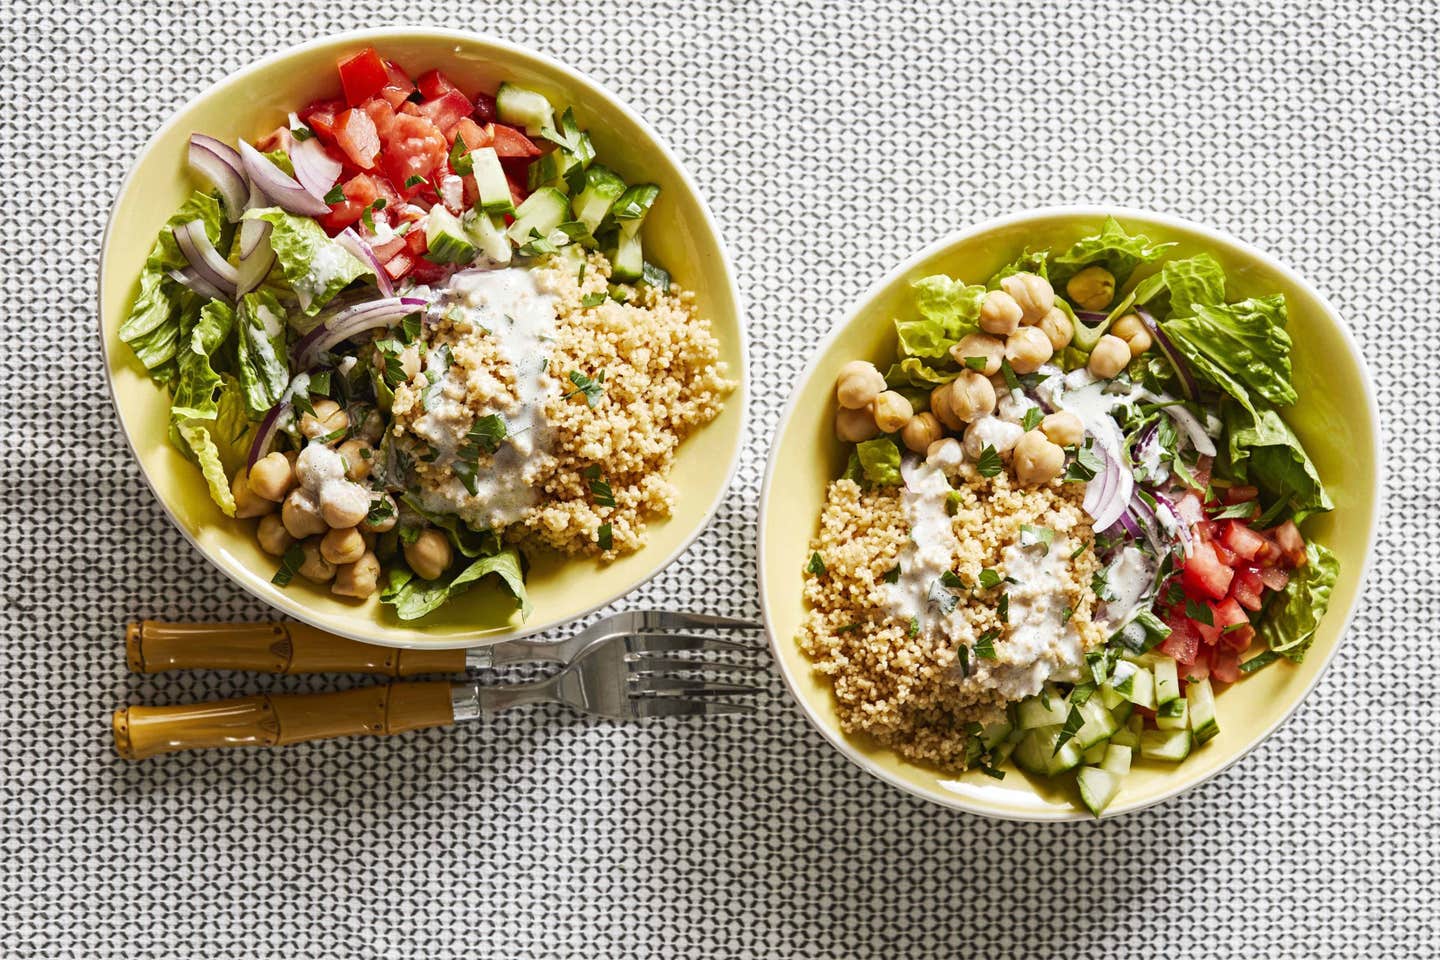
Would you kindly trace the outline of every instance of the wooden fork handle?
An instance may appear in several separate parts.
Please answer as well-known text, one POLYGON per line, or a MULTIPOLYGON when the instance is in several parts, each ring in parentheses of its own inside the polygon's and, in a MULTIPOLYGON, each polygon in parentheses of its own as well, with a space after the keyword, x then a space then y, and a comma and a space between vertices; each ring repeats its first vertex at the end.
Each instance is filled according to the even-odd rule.
POLYGON ((169 707, 128 706, 114 712, 112 726, 116 751, 125 759, 138 760, 169 752, 224 747, 271 747, 345 736, 384 736, 454 723, 450 683, 434 681, 390 684, 332 693, 265 695, 169 707))
POLYGON ((129 623, 126 635, 127 662, 134 673, 153 673, 192 669, 238 670, 289 675, 317 673, 366 673, 396 678, 465 671, 465 650, 421 650, 380 647, 343 638, 297 622, 273 623, 175 623, 148 620, 129 623))

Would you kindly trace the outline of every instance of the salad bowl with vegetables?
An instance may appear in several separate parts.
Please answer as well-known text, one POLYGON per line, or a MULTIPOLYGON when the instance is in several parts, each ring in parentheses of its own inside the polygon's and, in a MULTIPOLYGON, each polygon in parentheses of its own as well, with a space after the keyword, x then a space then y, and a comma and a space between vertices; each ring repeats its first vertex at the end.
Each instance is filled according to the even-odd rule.
POLYGON ((537 632, 618 598, 662 568, 702 529, 723 493, 739 450, 744 399, 743 329, 727 257, 695 186, 650 128, 600 87, 559 63, 500 41, 452 31, 391 29, 342 35, 278 53, 228 78, 190 102, 153 137, 120 190, 101 252, 100 311, 108 376, 121 423, 149 484, 182 532, 232 579, 289 615, 354 639, 389 645, 459 646, 537 632))
POLYGON ((938 242, 882 280, 821 348, 779 424, 761 500, 761 601, 778 663, 807 716, 836 747, 871 773, 927 799, 986 815, 1023 819, 1067 819, 1140 809, 1193 786, 1237 760, 1292 714, 1334 654, 1363 580, 1377 521, 1380 457, 1373 389, 1344 323, 1304 281, 1257 250, 1199 225, 1138 211, 1056 207, 997 220, 938 242))

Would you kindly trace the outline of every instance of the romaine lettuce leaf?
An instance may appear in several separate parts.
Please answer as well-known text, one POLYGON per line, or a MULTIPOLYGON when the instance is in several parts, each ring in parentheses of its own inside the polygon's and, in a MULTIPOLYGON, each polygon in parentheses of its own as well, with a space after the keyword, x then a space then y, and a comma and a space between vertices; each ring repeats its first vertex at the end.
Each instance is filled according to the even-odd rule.
POLYGON ((856 455, 865 479, 869 484, 878 486, 899 484, 903 480, 900 471, 901 456, 898 448, 892 439, 881 437, 856 444, 856 455))
POLYGON ((1339 571, 1339 561, 1328 549, 1312 540, 1306 547, 1307 563, 1292 572, 1290 582, 1272 601, 1257 631, 1271 649, 1296 662, 1301 662, 1313 641, 1319 625, 1327 611, 1339 571))
POLYGON ((1133 303, 1147 307, 1151 314, 1162 319, 1172 315, 1194 314, 1194 304, 1210 305, 1223 304, 1225 300, 1226 277, 1218 261, 1208 253, 1202 253, 1191 258, 1167 261, 1159 271, 1139 283, 1133 293, 1133 303))
POLYGON ((493 555, 500 550, 500 542, 495 532, 490 530, 478 531, 472 529, 455 513, 438 513, 425 509, 421 504, 418 497, 410 493, 401 495, 401 501, 406 508, 420 518, 445 532, 455 550, 467 558, 493 555))
POLYGON ((184 287, 170 278, 167 271, 187 267, 187 260, 179 249, 172 232, 173 228, 198 219, 205 223, 206 233, 214 244, 220 244, 224 219, 219 201, 212 195, 196 191, 165 224, 151 249, 141 273, 139 293, 117 335, 128 345, 155 379, 168 385, 175 373, 174 360, 184 317, 193 314, 200 300, 184 287))
POLYGON ((413 620, 432 612, 450 599, 465 592, 477 581, 491 574, 497 575, 515 598, 523 619, 528 619, 533 610, 525 587, 523 569, 518 551, 513 547, 507 547, 495 555, 475 560, 448 582, 442 580, 426 581, 414 577, 413 573, 398 566, 392 569, 386 589, 381 594, 381 602, 394 606, 397 616, 403 620, 413 620))
POLYGON ((1066 282, 1083 268, 1093 265, 1101 265, 1114 276, 1117 288, 1124 284, 1139 264, 1155 261, 1174 243, 1154 243, 1143 235, 1128 235, 1115 218, 1107 218, 1099 234, 1078 240, 1067 250, 1053 257, 1050 262, 1049 278, 1057 291, 1063 291, 1066 282))
POLYGON ((940 369, 926 364, 916 357, 907 357, 892 365, 885 375, 887 386, 893 389, 909 386, 927 391, 955 379, 959 373, 958 369, 940 369))
POLYGON ((286 347, 286 312, 272 292, 262 289, 243 297, 236 313, 235 369, 250 417, 259 420, 281 399, 290 380, 286 347))
POLYGON ((218 395, 214 402, 214 415, 208 418, 191 418, 172 416, 170 428, 170 442, 200 468, 208 486, 211 497, 227 516, 234 516, 235 504, 228 480, 244 465, 256 426, 247 418, 244 397, 238 382, 233 377, 223 376, 219 378, 218 395))
POLYGON ((212 300, 203 306, 194 325, 183 333, 176 358, 177 373, 172 392, 172 417, 179 419, 214 419, 218 410, 216 394, 221 385, 221 379, 212 362, 234 325, 234 313, 230 306, 219 300, 212 300))
POLYGON ((991 276, 987 283, 987 288, 991 290, 999 289, 1002 280, 1014 274, 1024 272, 1033 273, 1048 279, 1048 262, 1049 252, 1044 250, 1032 251, 1027 248, 1021 255, 991 276))
POLYGON ((1296 403, 1297 395, 1290 381, 1292 370, 1290 356, 1292 341, 1286 329, 1286 307, 1283 295, 1277 294, 1263 298, 1254 298, 1232 304, 1194 305, 1194 315, 1173 317, 1164 323, 1164 331, 1191 363, 1197 374, 1239 399, 1232 385, 1236 382, 1271 403, 1282 406, 1296 403), (1224 372, 1223 378, 1216 373, 1217 369, 1224 372))
POLYGON ((1300 441, 1274 408, 1261 402, 1242 401, 1231 398, 1222 405, 1228 443, 1228 468, 1235 477, 1253 483, 1269 495, 1272 501, 1285 501, 1297 523, 1312 513, 1332 511, 1333 505, 1300 441))
POLYGON ((294 292, 305 315, 313 316, 338 293, 361 275, 371 272, 369 268, 339 244, 329 238, 317 222, 309 218, 289 214, 278 208, 271 207, 247 211, 245 219, 261 219, 273 225, 269 240, 288 283, 294 292))
POLYGON ((918 319, 895 320, 901 357, 945 358, 951 345, 967 334, 976 330, 980 306, 986 291, 980 285, 969 285, 942 275, 934 275, 920 279, 913 284, 918 319))

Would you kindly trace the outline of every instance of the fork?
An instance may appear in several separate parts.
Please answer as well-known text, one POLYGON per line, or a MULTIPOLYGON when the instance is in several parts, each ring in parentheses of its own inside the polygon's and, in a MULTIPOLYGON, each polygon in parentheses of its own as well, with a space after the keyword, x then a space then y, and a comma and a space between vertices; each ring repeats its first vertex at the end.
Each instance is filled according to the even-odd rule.
POLYGON ((116 711, 111 722, 116 751, 126 759, 137 760, 169 752, 216 747, 275 746, 353 735, 380 736, 471 721, 523 704, 562 703, 582 713, 615 720, 752 713, 756 707, 716 697, 747 697, 762 691, 759 687, 707 678, 706 674, 764 670, 764 662, 703 659, 673 655, 690 652, 750 653, 764 648, 727 639, 658 632, 664 624, 682 624, 694 628, 717 627, 716 619, 699 615, 640 612, 617 615, 605 630, 590 629, 559 643, 511 641, 515 658, 525 649, 552 658, 573 650, 573 660, 556 675, 528 683, 498 684, 435 681, 392 683, 333 693, 263 695, 173 707, 128 706, 116 711), (617 617, 624 624, 647 629, 637 632, 615 630, 617 617), (575 637, 589 637, 582 646, 575 637))

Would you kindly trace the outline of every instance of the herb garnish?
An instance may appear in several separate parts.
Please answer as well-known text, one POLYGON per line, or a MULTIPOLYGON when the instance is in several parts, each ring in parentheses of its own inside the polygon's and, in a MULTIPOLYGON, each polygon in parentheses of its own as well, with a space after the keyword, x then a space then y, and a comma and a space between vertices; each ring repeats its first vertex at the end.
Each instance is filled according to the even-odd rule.
POLYGON ((884 581, 889 584, 893 584, 897 583, 901 573, 900 565, 898 563, 886 572, 883 576, 884 581))
POLYGON ((613 546, 613 534, 612 525, 607 522, 599 527, 597 533, 597 540, 598 544, 602 550, 610 550, 613 546))
POLYGON ((395 514, 395 509, 389 497, 377 497, 372 504, 364 522, 366 526, 378 526, 395 514))
POLYGON ((1098 600, 1111 600, 1115 599, 1114 595, 1109 592, 1108 583, 1108 569, 1102 569, 1095 572, 1092 577, 1091 586, 1092 591, 1098 600))
POLYGON ((568 399, 578 394, 584 394, 588 407, 595 408, 604 392, 604 385, 605 371, 600 371, 593 379, 577 370, 573 370, 568 375, 568 379, 575 385, 576 389, 564 395, 563 399, 568 399))
POLYGON ((918 618, 913 616, 910 620, 908 632, 911 637, 917 636, 919 634, 920 626, 918 618))
POLYGON ((857 623, 851 623, 837 629, 836 631, 837 635, 845 635, 857 631, 861 626, 857 623))
POLYGON ((968 356, 964 358, 965 366, 970 370, 978 372, 983 371, 988 362, 988 358, 984 356, 968 356))
POLYGON ((372 233, 376 233, 372 212, 382 210, 387 206, 387 200, 383 197, 378 197, 362 211, 361 219, 367 229, 372 233))
POLYGON ((1043 414, 1038 406, 1034 406, 1027 408, 1022 421, 1023 429, 1028 432, 1034 429, 1040 424, 1043 419, 1043 414))
POLYGON ((999 637, 999 631, 993 628, 986 631, 975 641, 974 648, 977 657, 984 659, 996 659, 996 654, 993 641, 999 637))
POLYGON ((941 575, 940 580, 947 588, 958 589, 964 588, 965 584, 962 578, 952 571, 947 570, 941 575))
POLYGON ((1072 705, 1070 709, 1065 722, 1059 734, 1052 757, 1058 754, 1065 743, 1072 739, 1083 725, 1084 720, 1077 706, 1072 705))
POLYGON ((1000 596, 997 606, 997 615, 1001 623, 1009 624, 1009 594, 1007 593, 1000 596))
POLYGON ((404 185, 407 189, 412 188, 421 184, 425 183, 425 178, 418 174, 413 174, 405 180, 404 185))
POLYGON ((270 581, 275 585, 286 586, 290 583, 304 561, 304 554, 299 544, 294 544, 286 550, 279 568, 270 581))
POLYGON ((1281 654, 1272 650, 1267 650, 1239 664, 1239 670, 1245 674, 1250 674, 1276 661, 1281 658, 1281 654))
POLYGON ((493 454, 508 434, 507 424, 497 415, 491 414, 476 419, 456 453, 456 459, 452 466, 452 470, 471 496, 475 496, 478 490, 476 480, 478 469, 478 460, 481 453, 493 454))
POLYGON ((1213 611, 1208 604, 1197 602, 1187 597, 1185 604, 1186 615, 1191 619, 1208 626, 1214 626, 1213 611))
POLYGON ((998 453, 992 445, 986 443, 977 462, 977 470, 983 477, 992 478, 999 474, 1002 468, 1001 460, 998 453))
POLYGON ((1005 380, 1008 389, 1013 392, 1021 389, 1021 385, 1018 378, 1010 364, 1008 359, 1001 359, 1001 371, 1005 380))
POLYGON ((611 485, 605 479, 590 479, 589 487, 596 505, 604 507, 615 507, 616 503, 611 485))
POLYGON ((1247 519, 1253 516, 1258 509, 1258 503, 1252 499, 1239 503, 1229 505, 1211 517, 1212 520, 1231 519, 1247 519))
POLYGON ((1074 612, 1073 608, 1067 605, 1062 608, 1062 613, 1061 626, 1065 625, 1073 616, 1074 612))
POLYGON ((812 575, 819 576, 826 574, 827 569, 819 552, 813 552, 806 567, 806 572, 812 575))
POLYGON ((291 135, 297 142, 303 142, 312 139, 315 135, 308 127, 302 126, 290 128, 291 135))
POLYGON ((462 137, 457 136, 449 154, 449 162, 452 169, 456 174, 462 177, 473 173, 473 158, 470 154, 468 146, 462 137))
POLYGON ((1055 535, 1054 530, 1046 527, 1023 524, 1020 527, 1019 545, 1023 548, 1039 545, 1044 547, 1042 554, 1047 556, 1055 535))
POLYGON ((961 667, 962 677, 966 677, 970 676, 969 649, 967 646, 962 644, 958 647, 957 652, 961 667))
POLYGON ((588 308, 597 306, 603 303, 607 300, 607 295, 602 292, 589 293, 580 299, 581 306, 588 308))
POLYGON ((402 318, 401 324, 402 342, 408 346, 418 341, 423 325, 421 314, 417 311, 402 318))
POLYGON ((337 183, 333 188, 324 195, 324 202, 331 206, 347 202, 347 198, 341 186, 337 183))
POLYGON ((1069 465, 1063 478, 1067 482, 1087 482, 1095 477, 1103 468, 1103 464, 1088 440, 1084 446, 1078 446, 1074 448, 1074 459, 1069 465))

